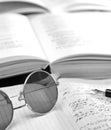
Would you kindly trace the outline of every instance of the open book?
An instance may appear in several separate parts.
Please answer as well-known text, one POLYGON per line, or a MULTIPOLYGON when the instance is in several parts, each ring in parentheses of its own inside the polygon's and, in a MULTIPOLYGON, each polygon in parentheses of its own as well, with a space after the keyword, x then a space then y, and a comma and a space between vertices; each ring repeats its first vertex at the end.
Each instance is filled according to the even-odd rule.
MULTIPOLYGON (((99 1, 95 1, 96 4, 92 3, 80 5, 81 1, 80 0, 74 4, 72 0, 64 2, 55 0, 55 2, 42 0, 40 1, 37 0, 36 2, 33 0, 33 3, 21 0, 22 1, 16 1, 1 1, 0 6, 0 59, 0 78, 4 78, 17 75, 28 73, 43 68, 43 69, 50 65, 52 72, 56 73, 63 77, 67 77, 71 76, 79 78, 107 78, 111 76, 111 23, 111 16, 110 9, 106 1, 103 0, 103 4, 99 4, 99 1), (88 9, 95 10, 99 10, 95 12, 93 11, 88 11, 88 9), (68 12, 73 12, 75 13, 65 13, 65 9, 68 12), (86 11, 82 12, 79 11, 84 9, 86 11), (64 5, 68 5, 67 7, 64 5), (82 5, 88 6, 86 7, 82 5), (97 7, 97 9, 94 8, 97 7)), ((86 3, 89 2, 85 0, 86 3)))

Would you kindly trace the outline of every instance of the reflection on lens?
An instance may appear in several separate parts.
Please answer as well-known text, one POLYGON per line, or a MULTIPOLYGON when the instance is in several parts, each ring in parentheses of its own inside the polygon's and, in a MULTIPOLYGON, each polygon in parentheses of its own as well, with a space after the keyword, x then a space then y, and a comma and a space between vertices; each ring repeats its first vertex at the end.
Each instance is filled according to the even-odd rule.
POLYGON ((10 123, 13 117, 13 109, 12 104, 10 100, 6 94, 4 92, 0 91, 0 130, 5 130, 10 123))
POLYGON ((57 100, 58 95, 57 86, 57 85, 51 75, 50 76, 47 72, 43 71, 39 71, 39 72, 32 73, 27 79, 24 90, 24 96, 27 104, 31 107, 33 111, 40 113, 45 113, 50 111, 54 106, 57 100))

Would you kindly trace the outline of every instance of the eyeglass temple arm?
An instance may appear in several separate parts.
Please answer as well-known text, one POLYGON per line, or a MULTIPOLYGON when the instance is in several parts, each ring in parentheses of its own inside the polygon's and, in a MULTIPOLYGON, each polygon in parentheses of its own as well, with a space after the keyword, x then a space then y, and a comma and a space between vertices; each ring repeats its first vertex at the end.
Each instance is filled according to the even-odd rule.
POLYGON ((57 84, 59 84, 58 79, 60 78, 60 74, 51 74, 51 75, 54 79, 57 84))
POLYGON ((24 105, 13 108, 13 110, 15 110, 26 106, 26 104, 24 104, 24 105))
POLYGON ((60 74, 53 74, 55 73, 51 72, 51 70, 50 66, 45 67, 47 68, 41 68, 42 70, 47 72, 50 73, 54 78, 56 82, 60 77, 60 74))

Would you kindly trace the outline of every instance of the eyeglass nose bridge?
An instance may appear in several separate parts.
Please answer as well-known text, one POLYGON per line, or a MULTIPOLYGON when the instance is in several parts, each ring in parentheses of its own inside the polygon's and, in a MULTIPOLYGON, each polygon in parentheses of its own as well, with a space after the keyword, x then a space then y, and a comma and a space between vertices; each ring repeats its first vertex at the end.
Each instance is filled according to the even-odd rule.
POLYGON ((20 91, 18 99, 20 101, 24 100, 24 96, 23 91, 20 91))

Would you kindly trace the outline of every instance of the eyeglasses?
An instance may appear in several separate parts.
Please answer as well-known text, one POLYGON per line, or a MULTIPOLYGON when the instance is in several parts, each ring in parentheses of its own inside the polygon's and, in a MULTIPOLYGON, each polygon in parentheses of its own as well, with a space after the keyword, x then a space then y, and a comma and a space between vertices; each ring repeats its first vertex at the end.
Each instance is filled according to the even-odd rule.
MULTIPOLYGON (((48 112, 55 106, 58 96, 58 91, 57 87, 58 83, 57 83, 52 75, 45 71, 41 70, 39 71, 33 72, 30 74, 29 74, 24 83, 23 91, 21 92, 20 93, 19 97, 19 101, 24 100, 25 102, 26 103, 22 106, 29 106, 29 107, 32 111, 37 113, 41 115, 42 115, 48 112)), ((13 108, 12 102, 9 97, 6 93, 0 90, 0 130, 4 130, 8 127, 12 120, 13 116, 13 110, 17 109, 18 108, 13 108)))

